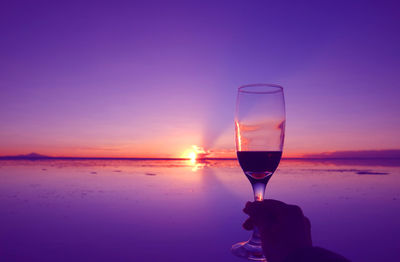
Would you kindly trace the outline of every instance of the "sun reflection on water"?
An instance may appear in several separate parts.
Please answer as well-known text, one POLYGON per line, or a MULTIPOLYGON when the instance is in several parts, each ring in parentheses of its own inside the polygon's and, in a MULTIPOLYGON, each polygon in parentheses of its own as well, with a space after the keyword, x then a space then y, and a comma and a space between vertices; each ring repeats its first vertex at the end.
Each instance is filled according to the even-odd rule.
POLYGON ((204 168, 207 164, 205 161, 199 161, 195 159, 193 160, 195 161, 191 161, 191 163, 193 167, 192 166, 192 171, 195 172, 204 168))

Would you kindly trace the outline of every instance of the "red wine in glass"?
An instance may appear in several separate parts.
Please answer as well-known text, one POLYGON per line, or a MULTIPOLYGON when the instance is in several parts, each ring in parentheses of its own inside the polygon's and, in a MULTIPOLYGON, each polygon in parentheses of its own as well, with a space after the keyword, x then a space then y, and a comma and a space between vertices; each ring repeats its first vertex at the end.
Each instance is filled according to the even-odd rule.
POLYGON ((278 166, 282 155, 282 151, 237 151, 237 157, 240 165, 242 169, 249 179, 252 184, 254 183, 261 182, 266 179, 267 179, 274 173, 278 166))

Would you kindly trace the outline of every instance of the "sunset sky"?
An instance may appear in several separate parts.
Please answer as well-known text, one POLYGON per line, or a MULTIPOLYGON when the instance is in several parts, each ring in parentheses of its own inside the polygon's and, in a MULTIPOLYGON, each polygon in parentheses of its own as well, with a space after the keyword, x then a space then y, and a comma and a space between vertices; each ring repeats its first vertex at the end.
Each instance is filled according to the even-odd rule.
POLYGON ((399 82, 400 62, 400 5, 394 1, 311 1, 306 5, 292 1, 255 1, 5 1, 0 6, 0 155, 23 154, 33 152, 56 156, 181 157, 195 145, 218 156, 225 156, 234 150, 234 114, 236 91, 239 86, 252 83, 274 83, 284 86, 287 118, 285 148, 285 156, 332 151, 384 149, 400 149, 400 86, 399 82))

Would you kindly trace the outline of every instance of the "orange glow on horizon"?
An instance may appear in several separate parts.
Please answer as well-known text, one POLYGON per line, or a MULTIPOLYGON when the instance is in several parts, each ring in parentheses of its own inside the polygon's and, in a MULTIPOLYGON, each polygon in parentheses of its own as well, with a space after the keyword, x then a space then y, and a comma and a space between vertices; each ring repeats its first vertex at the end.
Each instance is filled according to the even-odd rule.
MULTIPOLYGON (((145 150, 140 150, 140 152, 136 152, 132 150, 122 149, 117 149, 113 150, 98 148, 90 148, 86 149, 76 148, 75 150, 70 148, 53 148, 47 147, 32 149, 34 148, 18 148, 0 151, 0 156, 5 156, 24 155, 34 153, 52 157, 77 157, 122 158, 181 158, 188 159, 194 162, 199 159, 211 157, 212 158, 236 158, 236 153, 234 149, 214 149, 207 151, 203 150, 201 147, 193 146, 185 151, 181 154, 175 154, 172 152, 168 154, 149 149, 145 150)), ((302 158, 305 154, 320 153, 315 151, 305 152, 298 152, 290 150, 283 150, 283 158, 302 158)))
MULTIPOLYGON (((23 145, 17 146, 5 146, 0 149, 0 156, 9 156, 24 155, 32 153, 53 157, 110 158, 181 158, 190 160, 197 163, 199 159, 212 158, 236 158, 236 153, 234 148, 225 146, 205 149, 200 146, 194 145, 189 147, 184 145, 171 147, 148 144, 135 145, 127 142, 113 145, 99 146, 48 146, 50 145, 30 146, 23 145)), ((301 158, 310 154, 319 154, 325 152, 334 152, 336 151, 323 148, 319 150, 303 150, 300 148, 285 148, 283 151, 283 158, 301 158)), ((350 148, 355 151, 362 150, 357 148, 350 148)), ((385 150, 383 149, 369 149, 372 150, 385 150)))

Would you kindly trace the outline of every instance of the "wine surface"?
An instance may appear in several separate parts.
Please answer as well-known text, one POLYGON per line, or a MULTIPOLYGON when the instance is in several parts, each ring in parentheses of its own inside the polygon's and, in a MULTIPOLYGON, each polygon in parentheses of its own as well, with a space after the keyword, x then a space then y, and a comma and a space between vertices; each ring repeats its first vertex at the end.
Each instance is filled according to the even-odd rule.
POLYGON ((246 175, 254 179, 264 179, 269 176, 272 175, 277 168, 279 164, 282 155, 282 151, 238 151, 237 155, 239 163, 246 175))

